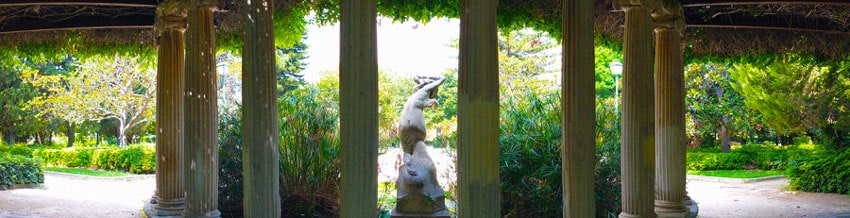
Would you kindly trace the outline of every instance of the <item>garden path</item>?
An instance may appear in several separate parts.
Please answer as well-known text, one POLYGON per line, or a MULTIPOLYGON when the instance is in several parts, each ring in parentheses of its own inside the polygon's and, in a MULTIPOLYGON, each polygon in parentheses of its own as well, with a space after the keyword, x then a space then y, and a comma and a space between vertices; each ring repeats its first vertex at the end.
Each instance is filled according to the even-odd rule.
POLYGON ((30 189, 19 189, 0 191, 0 218, 9 217, 14 218, 87 217, 109 217, 113 218, 136 217, 141 217, 144 201, 149 200, 155 189, 155 176, 137 176, 118 178, 104 178, 70 175, 45 172, 45 182, 42 188, 30 189))
POLYGON ((813 217, 836 218, 850 218, 850 195, 788 191, 788 180, 783 178, 749 183, 736 182, 732 180, 724 181, 712 179, 708 180, 689 176, 687 186, 689 195, 699 204, 699 216, 703 218, 738 217, 744 218, 749 217, 755 218, 766 217, 813 217))

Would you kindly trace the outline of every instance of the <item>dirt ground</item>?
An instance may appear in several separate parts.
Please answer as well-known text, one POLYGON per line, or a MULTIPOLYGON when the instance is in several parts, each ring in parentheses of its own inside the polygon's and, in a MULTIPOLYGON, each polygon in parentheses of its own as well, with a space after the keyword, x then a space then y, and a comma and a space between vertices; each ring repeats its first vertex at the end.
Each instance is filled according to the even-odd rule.
MULTIPOLYGON (((70 176, 48 173, 45 177, 45 183, 42 188, 32 189, 20 189, 0 191, 0 218, 105 217, 141 217, 144 202, 150 199, 155 187, 155 180, 153 176, 138 177, 130 179, 111 179, 70 176)), ((699 217, 710 218, 727 217, 829 217, 850 218, 850 196, 846 195, 787 191, 787 179, 778 179, 749 183, 703 179, 699 177, 688 177, 688 194, 699 204, 699 217)), ((452 154, 442 153, 442 149, 429 150, 436 161, 441 184, 454 179, 453 173, 447 173, 454 170, 451 163, 452 154)), ((396 171, 395 166, 400 151, 391 149, 379 158, 381 169, 379 173, 380 181, 391 181, 396 171)))

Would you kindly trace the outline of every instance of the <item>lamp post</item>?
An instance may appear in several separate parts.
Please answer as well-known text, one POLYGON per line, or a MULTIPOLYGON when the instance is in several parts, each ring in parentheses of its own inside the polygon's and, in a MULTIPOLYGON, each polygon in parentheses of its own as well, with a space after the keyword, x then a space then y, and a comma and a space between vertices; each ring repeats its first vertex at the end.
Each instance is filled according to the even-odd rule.
POLYGON ((622 74, 622 72, 623 66, 621 62, 614 60, 609 66, 609 67, 615 80, 615 108, 618 112, 619 101, 619 97, 618 99, 619 93, 618 87, 619 85, 618 79, 622 74))

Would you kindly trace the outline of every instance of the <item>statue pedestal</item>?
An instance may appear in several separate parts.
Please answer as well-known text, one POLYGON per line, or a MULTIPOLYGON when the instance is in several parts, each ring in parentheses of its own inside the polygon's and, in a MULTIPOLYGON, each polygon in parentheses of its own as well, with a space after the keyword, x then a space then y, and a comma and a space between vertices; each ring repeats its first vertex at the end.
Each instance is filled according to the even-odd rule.
POLYGON ((395 207, 394 207, 390 213, 391 218, 450 218, 450 214, 447 210, 443 210, 435 212, 430 214, 420 213, 406 213, 398 212, 395 207))

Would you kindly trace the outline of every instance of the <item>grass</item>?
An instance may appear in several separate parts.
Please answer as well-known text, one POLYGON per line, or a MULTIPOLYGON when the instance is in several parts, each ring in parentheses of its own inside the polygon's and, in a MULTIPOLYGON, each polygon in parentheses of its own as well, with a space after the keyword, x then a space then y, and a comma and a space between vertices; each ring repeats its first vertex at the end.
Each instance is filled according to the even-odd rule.
POLYGON ((741 178, 745 179, 750 178, 756 178, 781 175, 784 173, 782 171, 770 170, 707 170, 705 171, 688 171, 687 174, 690 175, 694 175, 707 176, 729 178, 741 178))
POLYGON ((65 173, 71 174, 82 175, 102 177, 111 177, 128 176, 133 174, 127 172, 115 171, 98 170, 94 170, 79 168, 69 168, 49 167, 45 167, 44 170, 47 171, 65 173))

